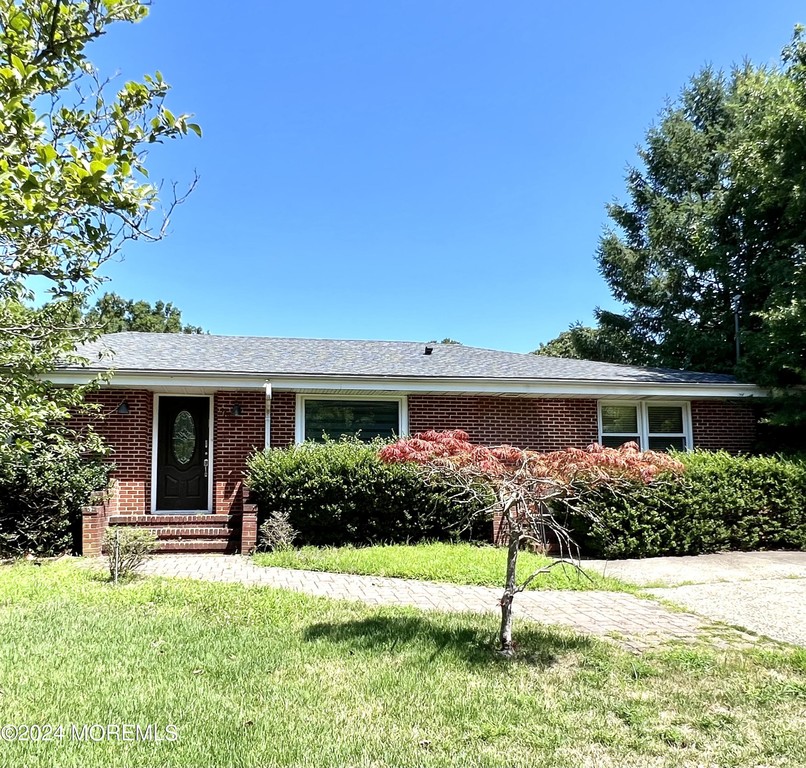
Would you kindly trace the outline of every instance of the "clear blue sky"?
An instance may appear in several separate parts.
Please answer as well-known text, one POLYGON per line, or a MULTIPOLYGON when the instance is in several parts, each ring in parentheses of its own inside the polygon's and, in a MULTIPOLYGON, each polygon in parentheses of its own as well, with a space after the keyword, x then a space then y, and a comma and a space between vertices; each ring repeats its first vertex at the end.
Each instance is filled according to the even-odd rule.
POLYGON ((624 194, 624 170, 667 97, 675 97, 689 76, 708 63, 723 69, 747 57, 758 63, 775 63, 796 22, 806 20, 803 4, 784 0, 548 3, 526 0, 492 3, 475 0, 356 0, 199 2, 195 0, 157 0, 144 24, 116 27, 89 54, 102 70, 133 78, 158 68, 175 88, 167 104, 176 112, 195 112, 205 135, 158 148, 151 156, 152 177, 188 181, 195 167, 201 178, 197 191, 176 214, 165 242, 128 248, 123 261, 108 266, 109 288, 128 298, 174 301, 187 321, 224 334, 428 340, 450 336, 470 345, 529 352, 577 320, 590 323, 594 306, 614 306, 593 261, 608 201, 624 194))

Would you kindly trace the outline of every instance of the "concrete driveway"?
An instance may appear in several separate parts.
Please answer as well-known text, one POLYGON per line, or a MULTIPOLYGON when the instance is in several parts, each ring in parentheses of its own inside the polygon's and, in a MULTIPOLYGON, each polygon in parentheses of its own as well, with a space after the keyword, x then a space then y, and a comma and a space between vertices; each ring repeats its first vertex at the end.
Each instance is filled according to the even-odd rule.
POLYGON ((806 646, 806 552, 751 552, 747 553, 720 553, 689 557, 668 557, 613 561, 586 561, 585 566, 599 572, 647 587, 647 593, 672 601, 701 616, 739 626, 774 639, 806 646))

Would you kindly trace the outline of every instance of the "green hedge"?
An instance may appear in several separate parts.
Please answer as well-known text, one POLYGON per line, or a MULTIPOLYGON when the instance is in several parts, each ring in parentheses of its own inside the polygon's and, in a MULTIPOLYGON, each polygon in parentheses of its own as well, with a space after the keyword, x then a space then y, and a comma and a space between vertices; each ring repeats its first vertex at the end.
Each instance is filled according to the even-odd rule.
POLYGON ((106 488, 111 467, 82 456, 77 445, 68 443, 55 446, 44 446, 29 454, 18 453, 9 449, 3 451, 3 460, 0 464, 0 557, 15 557, 31 553, 42 557, 75 551, 80 543, 81 507, 89 502, 94 491, 106 488))
POLYGON ((583 518, 574 521, 574 536, 586 554, 611 558, 640 557, 667 555, 691 555, 725 550, 806 549, 806 462, 778 457, 735 457, 723 452, 694 452, 677 456, 686 466, 684 475, 664 477, 649 486, 635 485, 614 492, 604 489, 588 491, 581 500, 579 507, 597 520, 593 524, 583 518))
POLYGON ((259 526, 272 511, 288 512, 290 524, 301 534, 297 543, 321 546, 330 545, 386 543, 457 538, 491 538, 491 524, 482 522, 460 534, 455 526, 465 513, 458 503, 449 499, 445 488, 426 483, 421 470, 413 464, 384 464, 376 455, 380 443, 367 444, 347 439, 336 442, 308 443, 283 449, 272 449, 253 455, 250 460, 247 482, 259 509, 259 526))
MULTIPOLYGON (((584 515, 571 520, 575 540, 587 555, 614 558, 696 554, 726 550, 783 549, 806 549, 806 461, 776 457, 735 457, 725 453, 695 452, 677 455, 687 468, 682 476, 666 476, 649 485, 633 484, 614 491, 601 488, 584 493, 578 504, 584 515)), ((275 449, 256 454, 250 459, 248 483, 259 506, 261 525, 271 511, 288 512, 291 525, 301 534, 297 543, 317 546, 456 539, 458 523, 465 513, 457 500, 448 499, 447 489, 427 484, 419 467, 409 464, 385 464, 377 458, 378 444, 366 445, 353 439, 322 444, 308 443, 286 449, 275 449)), ((490 540, 490 523, 482 521, 461 537, 490 540)))

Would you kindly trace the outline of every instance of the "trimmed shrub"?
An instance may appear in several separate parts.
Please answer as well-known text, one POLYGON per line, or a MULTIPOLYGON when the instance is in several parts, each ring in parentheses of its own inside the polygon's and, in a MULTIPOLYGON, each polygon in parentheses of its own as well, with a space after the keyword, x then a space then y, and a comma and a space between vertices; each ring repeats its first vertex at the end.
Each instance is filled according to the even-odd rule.
POLYGON ((82 456, 78 445, 66 442, 51 446, 44 446, 31 453, 25 454, 8 449, 0 466, 0 557, 18 557, 29 553, 40 556, 50 556, 74 551, 80 538, 81 507, 89 503, 93 493, 106 488, 111 467, 98 460, 82 456))
POLYGON ((649 485, 630 484, 613 488, 593 488, 583 493, 579 507, 597 521, 593 524, 581 517, 573 524, 576 541, 588 555, 612 558, 639 557, 667 555, 690 555, 727 550, 788 549, 806 549, 806 462, 773 456, 759 457, 736 457, 723 452, 696 452, 676 455, 686 468, 682 476, 662 476, 649 485))
MULTIPOLYGON (((457 526, 467 512, 459 501, 449 498, 448 489, 428 482, 415 464, 386 464, 379 459, 378 450, 382 443, 365 444, 354 438, 322 443, 309 443, 257 453, 250 458, 247 482, 259 509, 259 526, 274 512, 288 514, 288 521, 298 533, 298 543, 318 546, 354 544, 389 543, 424 540, 443 540, 460 537, 457 526)), ((490 525, 482 525, 461 534, 464 539, 478 535, 490 539, 490 525)))

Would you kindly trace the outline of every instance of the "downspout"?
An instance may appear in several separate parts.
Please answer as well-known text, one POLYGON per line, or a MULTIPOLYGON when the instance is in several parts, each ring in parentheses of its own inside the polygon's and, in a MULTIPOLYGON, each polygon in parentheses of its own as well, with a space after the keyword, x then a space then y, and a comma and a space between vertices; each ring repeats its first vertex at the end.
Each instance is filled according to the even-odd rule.
POLYGON ((271 408, 272 386, 270 381, 266 381, 264 385, 265 397, 265 448, 267 449, 271 447, 270 437, 271 439, 271 408))

